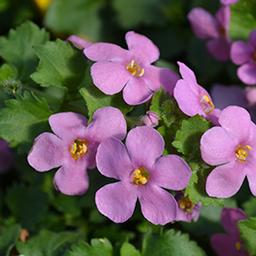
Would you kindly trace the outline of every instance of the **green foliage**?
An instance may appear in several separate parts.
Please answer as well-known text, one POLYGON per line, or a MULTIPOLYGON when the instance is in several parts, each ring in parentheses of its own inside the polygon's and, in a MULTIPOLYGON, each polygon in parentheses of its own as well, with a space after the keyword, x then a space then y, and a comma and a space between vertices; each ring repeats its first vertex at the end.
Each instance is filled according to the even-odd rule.
POLYGON ((82 53, 75 49, 68 43, 61 40, 57 40, 56 42, 48 42, 44 45, 35 47, 35 51, 40 60, 40 62, 36 72, 31 75, 32 79, 36 82, 42 86, 46 87, 51 86, 62 87, 66 87, 70 89, 70 90, 74 90, 81 85, 81 83, 85 75, 86 69, 87 68, 85 58, 82 53))
POLYGON ((139 256, 141 255, 139 251, 131 244, 127 242, 125 242, 122 246, 120 252, 120 256, 139 256))
POLYGON ((196 242, 190 240, 188 234, 183 234, 174 230, 170 230, 161 235, 153 234, 148 234, 145 238, 143 243, 142 256, 170 256, 206 256, 205 252, 196 244, 196 242))
POLYGON ((22 80, 26 81, 29 79, 29 75, 34 71, 37 65, 38 61, 33 49, 34 46, 42 44, 46 42, 49 38, 49 36, 45 29, 39 29, 37 25, 36 25, 31 22, 27 22, 17 27, 16 31, 11 29, 7 38, 3 37, 0 38, 0 55, 7 63, 12 65, 16 67, 18 71, 19 77, 22 80))
POLYGON ((11 99, 6 101, 6 106, 0 110, 0 137, 4 139, 9 142, 13 146, 15 146, 26 143, 31 143, 35 137, 37 135, 47 127, 47 122, 49 115, 50 117, 51 112, 45 99, 41 98, 27 92, 23 96, 19 96, 15 99, 11 99))
POLYGON ((239 0, 236 4, 232 6, 231 10, 232 10, 230 29, 230 34, 233 40, 234 39, 247 39, 250 32, 256 28, 256 11, 255 13, 256 7, 256 1, 254 0, 239 0))
POLYGON ((240 221, 238 224, 240 232, 240 236, 246 249, 247 249, 251 256, 255 256, 256 254, 256 217, 253 217, 246 220, 240 221))
POLYGON ((243 204, 243 207, 245 211, 248 216, 256 216, 256 199, 255 197, 251 197, 250 199, 243 204))

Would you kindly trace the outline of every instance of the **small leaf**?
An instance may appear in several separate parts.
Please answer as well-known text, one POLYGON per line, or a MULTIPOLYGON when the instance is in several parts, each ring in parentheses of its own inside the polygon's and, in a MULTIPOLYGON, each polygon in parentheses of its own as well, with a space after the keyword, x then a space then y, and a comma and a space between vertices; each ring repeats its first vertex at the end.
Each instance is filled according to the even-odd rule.
POLYGON ((141 255, 139 251, 131 244, 127 242, 125 242, 122 246, 120 252, 120 256, 139 256, 141 255))

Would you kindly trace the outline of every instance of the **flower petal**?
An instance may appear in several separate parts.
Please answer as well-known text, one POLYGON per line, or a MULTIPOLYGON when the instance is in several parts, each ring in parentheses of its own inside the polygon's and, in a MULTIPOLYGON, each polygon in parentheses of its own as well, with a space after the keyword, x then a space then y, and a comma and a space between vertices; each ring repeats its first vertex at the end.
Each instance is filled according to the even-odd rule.
POLYGON ((250 33, 249 38, 249 44, 255 48, 256 46, 256 30, 254 30, 250 33))
POLYGON ((182 62, 178 62, 179 67, 179 71, 183 79, 187 81, 188 82, 190 87, 192 88, 190 89, 197 91, 197 80, 195 75, 193 71, 187 66, 183 63, 182 62))
POLYGON ((235 152, 238 141, 232 136, 224 129, 221 127, 213 127, 204 133, 202 137, 200 142, 201 154, 202 157, 205 162, 211 165, 218 165, 226 163, 235 160, 235 152))
POLYGON ((217 11, 216 15, 215 15, 221 26, 221 27, 225 28, 226 32, 227 31, 229 30, 230 22, 231 11, 229 6, 223 6, 217 11))
POLYGON ((69 36, 67 40, 71 42, 76 48, 80 49, 84 49, 92 45, 93 43, 87 40, 75 35, 71 35, 73 36, 69 36))
POLYGON ((164 148, 164 141, 162 137, 159 132, 152 128, 145 126, 140 126, 142 127, 137 127, 131 130, 128 134, 126 139, 126 143, 127 149, 135 168, 140 167, 144 167, 148 168, 152 167, 156 160, 162 155, 164 148))
POLYGON ((240 65, 245 63, 249 61, 250 61, 253 51, 253 47, 248 44, 248 43, 241 41, 237 41, 233 43, 231 47, 231 58, 232 60, 235 64, 240 65))
POLYGON ((156 186, 145 186, 141 188, 139 196, 140 206, 141 204, 141 210, 143 215, 147 220, 156 225, 164 225, 175 220, 176 217, 177 205, 176 201, 172 195, 163 189, 160 188, 156 186))
POLYGON ((127 61, 129 57, 129 51, 126 50, 117 45, 109 43, 95 43, 85 49, 84 48, 84 53, 87 58, 93 61, 107 61, 120 62, 127 61))
POLYGON ((240 188, 242 184, 246 174, 243 165, 234 161, 231 163, 227 164, 217 167, 208 175, 206 183, 206 192, 207 192, 209 196, 213 197, 222 198, 228 198, 236 194, 240 188))
POLYGON ((100 189, 96 193, 96 204, 99 211, 105 216, 112 220, 113 222, 120 223, 127 221, 132 215, 134 211, 137 199, 137 195, 136 192, 135 187, 131 186, 127 187, 121 182, 106 185, 100 189))
POLYGON ((94 64, 93 64, 91 68, 91 74, 94 84, 103 92, 108 95, 112 95, 117 93, 121 91, 125 85, 129 80, 131 76, 127 71, 124 64, 120 63, 112 62, 98 62, 94 64))
POLYGON ((59 166, 62 165, 63 161, 64 153, 64 147, 63 143, 58 137, 51 133, 43 133, 37 137, 34 142, 32 149, 29 154, 27 159, 29 163, 32 167, 38 171, 42 172, 50 170, 59 166))
POLYGON ((214 16, 213 16, 208 12, 202 8, 194 8, 188 13, 188 18, 194 32, 197 36, 199 38, 203 39, 214 38, 218 37, 217 21, 216 20, 214 16))
POLYGON ((174 155, 167 155, 169 156, 164 156, 158 159, 153 168, 152 175, 151 173, 151 178, 152 182, 153 182, 159 186, 167 189, 176 190, 181 190, 185 189, 188 184, 190 178, 192 173, 190 168, 187 164, 181 157, 174 155))
POLYGON ((138 105, 148 101, 151 97, 152 97, 153 93, 148 87, 144 79, 137 78, 133 78, 129 80, 129 81, 126 85, 123 91, 123 97, 125 102, 130 105, 138 105))
POLYGON ((238 68, 237 74, 241 81, 246 84, 251 85, 255 85, 256 83, 256 63, 247 63, 249 64, 245 64, 238 68))
POLYGON ((130 173, 133 171, 133 167, 125 146, 122 142, 114 138, 110 138, 102 142, 98 148, 98 149, 96 157, 97 167, 101 174, 102 174, 107 177, 114 178, 119 180, 126 179, 128 178, 130 173))
POLYGON ((239 143, 243 143, 246 142, 250 133, 249 133, 252 123, 249 112, 248 111, 241 107, 235 106, 229 106, 222 111, 219 118, 219 122, 222 127, 231 135, 239 141, 239 143))
POLYGON ((159 50, 157 47, 150 39, 143 35, 141 35, 132 31, 130 31, 125 34, 126 42, 130 51, 134 56, 134 58, 138 59, 143 63, 149 64, 159 59, 159 54, 160 56, 159 50))
MULTIPOLYGON (((252 152, 250 152, 250 155, 253 154, 253 156, 248 158, 247 164, 246 165, 246 169, 247 177, 251 193, 255 196, 256 196, 256 177, 255 173, 256 163, 256 155, 255 148, 252 148, 252 152)), ((255 145, 254 143, 253 145, 255 145)))
POLYGON ((88 126, 86 132, 86 137, 90 138, 93 141, 100 142, 108 138, 113 137, 123 140, 126 135, 127 128, 126 123, 126 121, 122 113, 119 109, 112 107, 103 107, 94 112, 93 118, 91 123, 88 126))
POLYGON ((207 44, 207 48, 210 53, 211 53, 214 58, 220 61, 224 61, 229 60, 230 56, 230 47, 231 45, 229 41, 225 38, 220 38, 216 39, 213 39, 208 41, 207 44))
POLYGON ((57 190, 66 195, 80 195, 84 194, 87 190, 89 186, 89 182, 87 173, 86 168, 86 164, 87 163, 83 162, 75 163, 69 163, 64 166, 61 167, 56 173, 54 177, 54 183, 56 187, 57 190))
POLYGON ((71 112, 62 112, 64 113, 59 113, 51 115, 49 119, 49 123, 53 132, 59 137, 65 141, 76 138, 83 137, 86 127, 87 123, 87 119, 83 116, 79 114, 71 112))
POLYGON ((227 5, 233 4, 237 2, 239 0, 221 0, 221 3, 227 5))

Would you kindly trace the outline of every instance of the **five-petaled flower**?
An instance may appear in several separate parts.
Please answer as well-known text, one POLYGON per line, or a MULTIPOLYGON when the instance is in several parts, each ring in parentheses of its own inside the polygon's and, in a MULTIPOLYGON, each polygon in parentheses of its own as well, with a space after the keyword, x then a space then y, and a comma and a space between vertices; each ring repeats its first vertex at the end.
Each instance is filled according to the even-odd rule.
POLYGON ((198 84, 195 75, 193 71, 187 67, 184 63, 178 62, 180 73, 182 77, 177 83, 174 89, 174 96, 180 108, 185 114, 189 116, 193 116, 198 114, 211 121, 217 124, 220 110, 215 108, 214 104, 210 96, 206 90, 198 84))
POLYGON ((177 74, 166 68, 161 68, 151 65, 154 62, 159 59, 159 49, 153 44, 151 40, 144 36, 131 31, 126 34, 126 41, 128 46, 128 50, 122 48, 117 45, 109 43, 95 43, 84 49, 84 54, 91 60, 97 62, 91 66, 91 73, 94 84, 103 92, 106 94, 111 95, 118 93, 123 90, 123 96, 126 103, 130 105, 136 105, 141 104, 149 100, 155 91, 159 89, 162 84, 169 93, 172 93, 172 91, 178 78, 177 74))
POLYGON ((201 139, 201 154, 204 161, 209 164, 214 166, 217 165, 209 175, 206 182, 206 191, 210 197, 211 196, 221 198, 227 198, 232 196, 238 192, 246 176, 249 182, 250 189, 253 195, 256 195, 256 177, 255 173, 256 163, 256 153, 255 149, 256 141, 256 129, 255 125, 251 120, 249 113, 243 108, 236 106, 229 106, 222 111, 219 118, 220 127, 214 127, 204 133, 201 139))
POLYGON ((251 31, 248 42, 238 41, 233 43, 231 49, 231 58, 234 63, 238 65, 242 66, 238 68, 237 73, 238 76, 243 83, 250 85, 255 85, 256 83, 256 30, 252 32, 251 31))
POLYGON ((215 16, 212 15, 208 12, 202 8, 196 8, 192 9, 188 15, 188 18, 191 24, 192 28, 194 32, 198 38, 207 40, 207 49, 217 60, 224 61, 228 60, 230 55, 230 50, 231 42, 228 35, 228 32, 230 20, 230 8, 227 4, 227 6, 222 6, 218 11, 215 16))
POLYGON ((115 222, 119 223, 124 222, 132 216, 136 203, 137 199, 139 199, 143 215, 146 219, 155 224, 159 224, 163 225, 176 220, 177 204, 173 196, 164 189, 181 190, 187 186, 191 175, 191 170, 184 160, 178 156, 174 155, 170 155, 162 156, 164 148, 164 141, 160 134, 153 128, 143 126, 132 129, 127 136, 125 145, 119 140, 115 138, 111 138, 106 140, 100 144, 96 157, 97 167, 101 173, 105 176, 117 179, 119 182, 106 185, 96 192, 96 205, 100 212, 115 222))
POLYGON ((94 114, 92 122, 87 127, 87 121, 85 117, 79 114, 70 112, 54 114, 55 115, 50 116, 49 121, 53 133, 44 132, 36 138, 32 149, 28 156, 28 163, 39 172, 44 172, 57 167, 62 167, 55 173, 54 182, 57 189, 61 192, 68 195, 77 195, 85 193, 88 188, 88 178, 86 168, 95 168, 95 157, 98 145, 104 140, 110 137, 115 137, 122 140, 126 134, 126 122, 122 114, 118 109, 111 107, 106 107, 97 110, 94 114))
POLYGON ((235 208, 225 208, 222 210, 221 217, 221 222, 226 232, 226 234, 214 234, 211 238, 211 244, 214 250, 218 256, 247 256, 249 255, 245 250, 243 247, 242 240, 241 242, 238 226, 237 226, 239 221, 246 219, 246 215, 245 214, 242 210, 235 208))

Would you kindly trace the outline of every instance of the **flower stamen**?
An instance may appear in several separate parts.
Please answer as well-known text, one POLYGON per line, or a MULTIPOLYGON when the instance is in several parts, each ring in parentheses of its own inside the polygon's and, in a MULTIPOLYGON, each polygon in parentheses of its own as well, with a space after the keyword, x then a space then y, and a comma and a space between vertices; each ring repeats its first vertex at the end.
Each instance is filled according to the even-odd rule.
POLYGON ((134 183, 136 185, 143 185, 147 184, 147 183, 149 179, 149 173, 144 167, 140 167, 140 168, 135 169, 132 174, 132 183, 134 183))
POLYGON ((73 159, 76 160, 77 160, 85 155, 88 151, 88 142, 85 140, 76 139, 73 143, 70 148, 70 153, 73 159))
POLYGON ((235 243, 235 247, 237 251, 240 251, 241 249, 241 243, 239 241, 235 243))
POLYGON ((202 108, 205 113, 206 114, 210 114, 215 108, 215 106, 209 96, 205 95, 203 95, 200 100, 200 103, 202 108))
POLYGON ((143 68, 137 63, 133 60, 126 66, 126 68, 130 73, 133 76, 138 77, 142 77, 144 74, 144 68, 143 68))
POLYGON ((184 197, 179 200, 178 201, 179 208, 188 213, 191 213, 192 212, 195 205, 192 202, 188 197, 184 197))
POLYGON ((239 145, 236 150, 235 152, 237 159, 241 162, 245 162, 249 154, 249 151, 252 150, 252 147, 248 145, 242 146, 243 145, 239 145))

